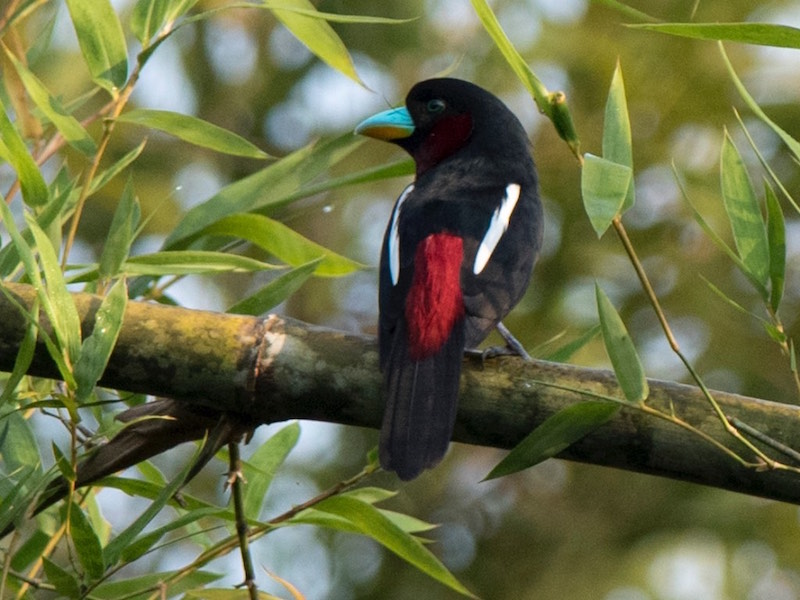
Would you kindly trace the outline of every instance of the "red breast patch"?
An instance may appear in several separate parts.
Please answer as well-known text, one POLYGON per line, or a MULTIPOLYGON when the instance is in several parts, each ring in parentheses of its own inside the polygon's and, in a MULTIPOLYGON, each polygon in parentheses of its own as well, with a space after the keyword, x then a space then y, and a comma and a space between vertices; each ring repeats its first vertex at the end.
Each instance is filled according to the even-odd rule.
POLYGON ((409 352, 411 360, 422 360, 436 353, 446 341, 454 325, 464 314, 464 307, 460 281, 460 274, 463 255, 463 240, 459 236, 447 233, 438 233, 427 236, 418 246, 415 253, 413 281, 405 303, 405 316, 408 324, 409 352))

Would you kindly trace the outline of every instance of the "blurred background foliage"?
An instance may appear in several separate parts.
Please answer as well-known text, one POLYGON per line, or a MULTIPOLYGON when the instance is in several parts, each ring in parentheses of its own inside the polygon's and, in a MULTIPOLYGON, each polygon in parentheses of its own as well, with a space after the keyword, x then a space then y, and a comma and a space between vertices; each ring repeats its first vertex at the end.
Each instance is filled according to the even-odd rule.
MULTIPOLYGON (((625 319, 651 378, 689 380, 669 348, 615 237, 597 239, 581 206, 579 164, 534 104, 482 28, 468 0, 420 0, 379 3, 362 0, 320 0, 319 11, 415 19, 402 25, 334 24, 369 91, 319 61, 268 12, 229 8, 210 20, 184 27, 159 47, 143 71, 131 104, 195 115, 241 135, 269 153, 280 157, 316 139, 341 135, 370 113, 400 103, 413 82, 444 73, 476 82, 503 97, 531 134, 547 216, 544 251, 528 294, 505 323, 526 346, 534 349, 553 337, 571 340, 597 323, 593 281, 600 281, 625 319)), ((495 450, 455 445, 443 465, 402 487, 388 474, 375 475, 374 483, 400 489, 390 507, 439 524, 432 549, 473 592, 486 599, 563 598, 617 600, 788 600, 800 597, 800 531, 797 507, 652 477, 552 460, 520 474, 490 482, 479 482, 503 454, 495 450)), ((756 293, 694 221, 671 171, 674 162, 693 202, 725 239, 730 240, 719 189, 719 149, 727 126, 749 164, 758 190, 762 176, 732 111, 737 106, 760 149, 789 190, 798 190, 800 171, 777 137, 743 107, 715 44, 626 28, 631 19, 603 2, 586 0, 498 0, 492 4, 508 36, 549 89, 566 92, 584 151, 599 153, 607 88, 617 59, 623 68, 632 126, 637 203, 624 220, 683 348, 710 387, 785 402, 798 402, 787 361, 757 321, 745 318, 708 289, 704 276, 748 309, 761 310, 756 293)), ((311 528, 290 528, 253 544, 255 562, 295 584, 308 598, 448 598, 456 596, 367 539, 311 528)), ((213 153, 136 126, 120 123, 107 152, 109 164, 148 138, 146 149, 132 167, 133 185, 149 222, 133 253, 155 251, 187 211, 226 185, 263 167, 262 162, 213 153)), ((315 241, 372 267, 377 263, 381 238, 393 201, 407 180, 391 179, 327 192, 281 209, 281 220, 315 241)), ((286 508, 356 471, 377 432, 304 422, 300 444, 270 491, 272 511, 286 508)), ((37 47, 28 66, 66 103, 92 88, 64 3, 48 1, 15 29, 23 47, 37 47)), ((371 268, 340 279, 312 278, 278 310, 308 322, 373 334, 377 327, 377 272, 371 268)), ((727 43, 730 60, 757 101, 790 135, 800 136, 798 51, 727 43)), ((800 3, 795 0, 729 1, 639 0, 634 7, 664 21, 799 23, 800 3)), ((167 293, 184 306, 222 310, 263 284, 268 274, 181 278, 167 293)), ((96 262, 125 181, 121 176, 91 197, 70 262, 96 262)), ((787 208, 787 287, 781 313, 789 335, 798 335, 798 215, 787 208)), ((366 141, 332 172, 341 175, 402 158, 399 149, 366 141)), ((106 489, 98 497, 111 523, 122 522, 143 502, 106 489)), ((215 462, 189 487, 192 493, 222 502, 223 463, 215 462)), ((170 551, 136 563, 143 572, 182 565, 181 551, 170 551)), ((603 344, 597 339, 574 357, 577 364, 607 367, 603 344)), ((76 173, 87 166, 85 157, 68 148, 43 168, 50 177, 65 159, 76 173)), ((175 473, 189 449, 156 460, 163 470, 175 473)), ((214 568, 229 572, 228 583, 238 583, 240 568, 234 556, 214 568)), ((105 101, 100 96, 88 99, 79 113, 88 115, 105 101)), ((125 24, 134 2, 113 2, 125 24)), ((40 422, 43 439, 63 435, 63 431, 40 422)), ((8 189, 14 173, 0 167, 0 189, 8 189)), ((228 4, 202 0, 195 11, 228 4)), ((254 444, 272 429, 262 427, 254 444)))

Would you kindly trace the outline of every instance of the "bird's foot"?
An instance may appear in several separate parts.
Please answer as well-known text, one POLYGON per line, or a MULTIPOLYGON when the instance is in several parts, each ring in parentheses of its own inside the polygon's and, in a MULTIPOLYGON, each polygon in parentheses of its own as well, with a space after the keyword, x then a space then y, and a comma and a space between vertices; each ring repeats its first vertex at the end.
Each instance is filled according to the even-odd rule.
POLYGON ((506 346, 493 346, 483 350, 477 349, 465 349, 465 355, 474 358, 480 359, 482 364, 489 359, 505 356, 518 356, 528 362, 533 360, 522 345, 500 321, 497 326, 498 333, 503 337, 506 342, 506 346))

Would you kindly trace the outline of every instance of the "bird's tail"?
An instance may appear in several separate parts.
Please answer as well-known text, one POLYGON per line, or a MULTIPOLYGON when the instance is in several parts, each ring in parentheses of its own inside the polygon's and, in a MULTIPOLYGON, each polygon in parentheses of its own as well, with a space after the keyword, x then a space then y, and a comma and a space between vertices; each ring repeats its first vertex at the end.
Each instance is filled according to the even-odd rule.
MULTIPOLYGON (((418 361, 410 359, 406 332, 401 330, 395 332, 393 344, 384 368, 384 397, 386 402, 380 438, 380 463, 384 469, 394 471, 403 480, 413 479, 425 469, 437 465, 446 453, 452 434, 457 410, 459 383, 464 347, 464 320, 460 319, 455 324, 444 345, 433 355, 418 361)), ((402 322, 398 325, 402 330, 406 324, 402 322)))

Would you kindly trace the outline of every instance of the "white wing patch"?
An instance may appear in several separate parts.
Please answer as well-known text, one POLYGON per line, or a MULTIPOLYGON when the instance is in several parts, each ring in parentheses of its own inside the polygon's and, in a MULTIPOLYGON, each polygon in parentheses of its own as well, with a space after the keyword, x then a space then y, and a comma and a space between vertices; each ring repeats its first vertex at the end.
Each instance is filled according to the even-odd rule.
POLYGON ((476 275, 480 274, 486 266, 502 236, 508 228, 511 215, 512 214, 520 196, 521 188, 519 184, 509 184, 506 188, 506 193, 500 204, 495 210, 490 220, 488 228, 483 238, 477 251, 473 268, 473 273, 476 275))
POLYGON ((393 210, 390 224, 387 250, 388 252, 388 259, 392 284, 396 285, 399 279, 400 263, 399 215, 403 203, 414 188, 413 184, 409 184, 403 191, 397 201, 393 210))

